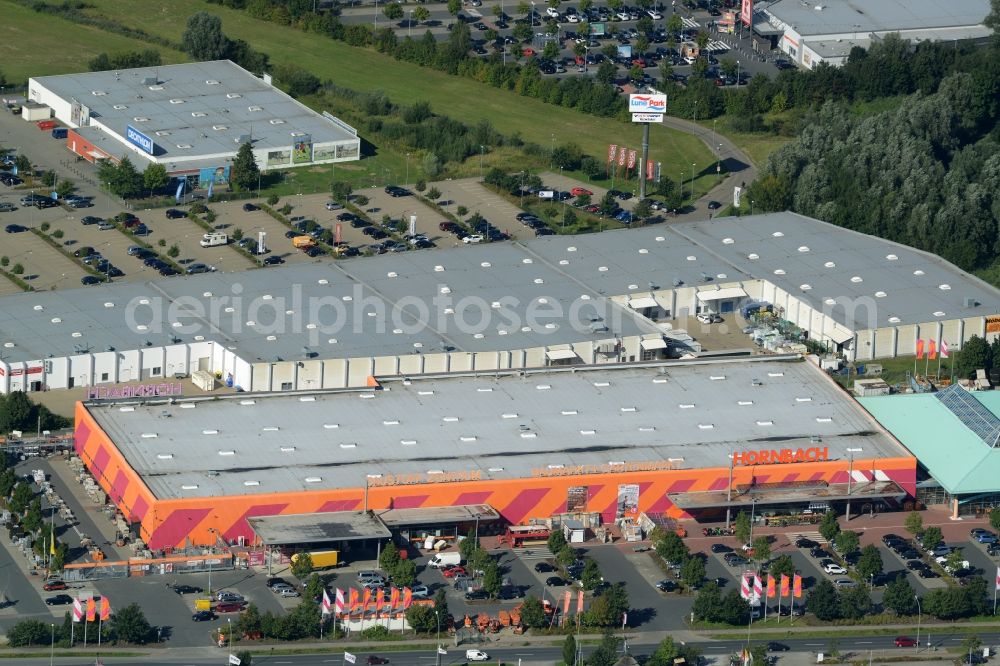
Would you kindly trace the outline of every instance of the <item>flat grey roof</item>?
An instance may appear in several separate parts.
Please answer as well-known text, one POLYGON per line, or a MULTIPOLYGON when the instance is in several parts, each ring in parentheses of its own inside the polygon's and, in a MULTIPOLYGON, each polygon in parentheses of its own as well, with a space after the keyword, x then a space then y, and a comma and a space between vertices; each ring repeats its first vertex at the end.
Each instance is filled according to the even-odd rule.
POLYGON ((871 46, 872 40, 866 39, 826 40, 809 39, 804 41, 804 46, 808 47, 821 57, 828 58, 846 57, 850 55, 851 50, 855 47, 867 49, 871 46))
POLYGON ((871 458, 909 455, 821 370, 797 357, 758 357, 743 359, 607 366, 501 374, 428 376, 384 383, 385 391, 347 390, 306 394, 242 394, 223 398, 179 400, 174 403, 92 404, 87 409, 156 496, 163 499, 239 495, 359 487, 369 485, 475 479, 510 479, 561 474, 558 470, 591 465, 609 473, 622 471, 621 464, 673 461, 680 468, 726 467, 730 452, 781 441, 784 448, 809 447, 811 436, 821 436, 831 459, 845 456, 845 448, 861 446, 871 458))
POLYGON ((702 288, 749 279, 767 280, 853 331, 1000 313, 1000 291, 936 256, 789 212, 610 231, 597 234, 543 237, 522 243, 498 243, 292 265, 232 273, 213 273, 148 282, 122 282, 77 289, 16 294, 0 298, 0 343, 5 361, 30 361, 79 353, 169 345, 174 339, 190 343, 199 336, 225 344, 246 361, 300 360, 307 351, 319 358, 349 358, 458 350, 471 352, 522 349, 657 332, 658 328, 602 298, 672 288, 675 283, 702 288), (175 316, 195 307, 176 307, 187 301, 217 318, 175 316), (228 314, 219 299, 238 296, 244 306, 228 314), (593 331, 591 318, 599 311, 611 330, 593 331), (137 324, 150 324, 144 332, 126 325, 129 311, 137 324), (430 314, 422 324, 415 317, 422 309, 430 314), (153 310, 164 319, 158 326, 150 317, 153 310), (251 320, 250 306, 262 308, 251 320), (339 322, 334 333, 323 325, 339 322), (484 308, 496 315, 482 320, 484 308), (509 317, 491 309, 501 305, 509 317), (468 325, 458 326, 460 311, 468 325))
POLYGON ((456 506, 403 508, 380 511, 376 514, 383 523, 390 528, 414 525, 448 524, 479 521, 486 522, 497 520, 501 516, 491 505, 458 505, 456 506))
MULTIPOLYGON (((31 79, 66 101, 74 99, 90 108, 94 120, 125 137, 127 125, 131 125, 151 138, 162 152, 155 155, 159 162, 214 154, 217 163, 239 148, 238 140, 241 135, 252 135, 255 149, 289 148, 296 139, 292 133, 311 134, 314 143, 354 140, 356 136, 230 61, 220 60, 155 67, 38 77, 31 79), (148 77, 159 82, 154 86, 142 84, 148 77)), ((116 154, 135 153, 123 143, 116 154)))
POLYGON ((990 9, 990 0, 955 0, 948 2, 932 0, 817 0, 806 2, 799 0, 777 0, 760 9, 786 24, 803 36, 833 34, 874 32, 881 33, 912 30, 973 26, 982 24, 990 9))
POLYGON ((389 538, 391 534, 382 522, 377 518, 365 511, 343 511, 337 512, 247 517, 247 521, 253 531, 267 544, 295 544, 389 538))

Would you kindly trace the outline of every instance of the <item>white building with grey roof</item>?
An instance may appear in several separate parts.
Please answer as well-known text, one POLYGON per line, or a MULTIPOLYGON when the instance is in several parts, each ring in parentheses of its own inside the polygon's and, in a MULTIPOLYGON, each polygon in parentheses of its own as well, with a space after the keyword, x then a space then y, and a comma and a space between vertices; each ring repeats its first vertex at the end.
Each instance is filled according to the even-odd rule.
POLYGON ((67 148, 92 162, 107 159, 116 161, 127 155, 140 171, 151 163, 162 164, 170 175, 188 177, 191 186, 206 186, 209 179, 218 185, 228 182, 230 165, 242 143, 251 143, 258 166, 265 170, 360 160, 360 139, 355 128, 327 113, 319 114, 280 90, 228 60, 29 78, 28 100, 50 107, 54 116, 69 128, 67 148))
POLYGON ((1000 291, 934 255, 788 212, 605 232, 340 260, 231 273, 213 273, 141 283, 116 283, 74 290, 24 293, 0 298, 0 391, 56 389, 169 379, 204 369, 247 391, 309 390, 365 386, 369 377, 526 368, 564 364, 596 364, 650 360, 699 352, 697 339, 716 325, 700 327, 696 314, 721 314, 728 325, 743 326, 738 310, 748 302, 763 302, 814 342, 851 361, 914 355, 919 341, 935 340, 957 351, 973 335, 991 339, 1000 333, 1000 291))

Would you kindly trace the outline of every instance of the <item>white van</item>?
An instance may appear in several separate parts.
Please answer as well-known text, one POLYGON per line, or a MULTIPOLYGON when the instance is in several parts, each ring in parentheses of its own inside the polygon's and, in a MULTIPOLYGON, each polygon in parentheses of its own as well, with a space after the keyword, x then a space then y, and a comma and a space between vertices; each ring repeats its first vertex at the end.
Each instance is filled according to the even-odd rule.
POLYGON ((441 569, 450 566, 456 566, 461 564, 461 555, 458 551, 454 552, 438 553, 429 561, 428 566, 437 569, 441 569))
POLYGON ((489 660, 489 656, 486 652, 476 649, 470 649, 466 651, 466 661, 485 661, 489 660))
POLYGON ((357 576, 357 580, 362 584, 370 580, 378 579, 382 578, 381 574, 377 571, 373 570, 363 570, 358 572, 357 576))
POLYGON ((228 245, 228 235, 224 233, 206 233, 199 242, 200 246, 205 248, 210 247, 228 245))

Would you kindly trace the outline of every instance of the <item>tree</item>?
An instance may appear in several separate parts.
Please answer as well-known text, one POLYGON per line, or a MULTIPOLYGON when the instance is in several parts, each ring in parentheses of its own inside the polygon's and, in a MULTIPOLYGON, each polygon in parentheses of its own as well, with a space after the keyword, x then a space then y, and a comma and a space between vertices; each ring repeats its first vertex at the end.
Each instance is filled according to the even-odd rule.
POLYGON ((32 619, 26 619, 16 623, 11 627, 7 633, 7 641, 9 646, 14 647, 24 647, 34 645, 40 645, 49 643, 51 639, 51 632, 48 624, 32 619))
POLYGON ((203 11, 189 17, 186 29, 182 36, 182 48, 196 60, 203 61, 219 60, 226 57, 229 49, 229 41, 222 32, 221 18, 203 11))
POLYGON ((863 586, 857 585, 858 586, 849 587, 840 594, 840 616, 844 618, 856 620, 865 616, 871 610, 871 600, 867 588, 863 586))
POLYGON ((732 589, 726 595, 722 601, 718 621, 733 625, 746 625, 748 621, 750 613, 750 606, 747 600, 743 598, 738 590, 732 589))
POLYGON ((561 529, 556 529, 551 531, 547 540, 547 549, 554 555, 558 554, 567 544, 564 533, 561 529))
POLYGON ((636 219, 643 220, 649 217, 652 213, 651 205, 648 199, 643 199, 637 203, 633 209, 633 214, 636 219))
POLYGON ((60 198, 64 198, 71 194, 75 189, 75 182, 69 179, 61 179, 56 186, 56 191, 59 197, 60 198))
POLYGON ((683 562, 689 553, 688 547, 681 537, 672 531, 665 531, 662 536, 655 544, 655 549, 658 555, 669 563, 678 563, 683 562))
POLYGON ((697 555, 691 555, 683 563, 680 570, 680 578, 687 587, 694 588, 701 584, 705 577, 706 571, 705 564, 702 558, 697 555))
POLYGON ((527 596, 524 600, 521 610, 521 619, 523 624, 530 628, 538 628, 546 626, 548 623, 541 600, 534 596, 527 596))
POLYGON ((25 154, 18 154, 15 158, 15 166, 17 167, 18 173, 27 174, 31 172, 32 165, 30 160, 25 154))
POLYGON ((418 23, 422 23, 428 20, 430 16, 430 11, 424 6, 419 5, 412 10, 412 16, 418 23))
POLYGON ((179 246, 172 244, 167 251, 168 257, 172 258, 176 258, 179 256, 180 252, 179 246))
POLYGON ((548 41, 545 45, 542 53, 544 58, 551 60, 555 59, 559 54, 559 44, 555 41, 548 41))
POLYGON ((567 544, 562 547, 556 555, 556 559, 557 563, 564 567, 567 567, 571 565, 576 561, 577 557, 575 550, 567 544))
POLYGON ((997 531, 1000 531, 1000 508, 992 508, 988 514, 989 518, 989 522, 992 528, 997 531))
POLYGON ((923 526, 921 514, 915 511, 908 514, 904 522, 904 529, 914 536, 917 536, 923 533, 923 526))
POLYGON ((15 275, 20 275, 24 273, 24 268, 23 264, 19 263, 15 263, 11 269, 11 273, 15 275))
POLYGON ((841 531, 836 536, 834 540, 835 545, 838 552, 844 555, 854 552, 858 548, 860 541, 858 533, 853 531, 841 531))
POLYGON ((305 584, 303 592, 303 596, 308 599, 314 599, 321 596, 325 590, 325 586, 323 580, 316 572, 310 574, 305 584))
POLYGON ((310 553, 306 552, 301 552, 296 555, 291 564, 290 570, 293 576, 301 580, 305 580, 313 570, 313 561, 310 553))
POLYGON ((383 11, 385 17, 391 21, 395 21, 401 19, 404 13, 401 5, 396 2, 390 2, 384 6, 383 11))
POLYGON ((601 83, 608 85, 612 84, 615 80, 617 73, 617 69, 613 62, 605 60, 599 64, 597 72, 595 76, 597 80, 601 83))
POLYGON ((495 598, 499 595, 502 585, 502 579, 499 567, 497 563, 493 558, 489 558, 483 568, 483 580, 482 582, 483 588, 491 598, 495 598))
POLYGON ((736 516, 734 527, 734 533, 736 537, 741 544, 749 543, 751 538, 752 530, 750 515, 742 510, 736 516))
POLYGON ((144 169, 142 176, 144 189, 150 192, 150 195, 166 187, 169 181, 166 168, 163 164, 151 163, 144 169))
POLYGON ((711 581, 700 588, 698 592, 692 607, 692 611, 697 619, 712 622, 717 622, 721 614, 723 600, 720 590, 715 582, 711 581))
POLYGON ((861 555, 856 566, 857 573, 866 580, 868 580, 875 575, 881 574, 883 570, 883 561, 879 549, 875 546, 870 544, 862 548, 861 555))
POLYGON ((116 168, 112 179, 109 183, 109 189, 116 195, 123 198, 131 198, 136 196, 141 192, 143 183, 142 176, 135 168, 131 161, 127 156, 123 156, 116 168))
POLYGON ((412 605, 405 613, 407 622, 416 632, 429 634, 436 631, 437 621, 433 607, 425 605, 412 605))
POLYGON ((394 542, 390 541, 383 547, 379 556, 379 565, 383 570, 392 574, 398 565, 401 559, 399 551, 394 542))
POLYGON ((752 559, 758 562, 766 562, 770 557, 771 553, 770 542, 768 536, 760 536, 753 540, 752 547, 753 554, 752 559))
POLYGON ((352 188, 351 184, 345 181, 333 181, 331 184, 331 195, 334 200, 341 202, 346 201, 352 192, 352 188))
POLYGON ((240 147, 232 163, 231 176, 231 181, 240 191, 251 191, 259 182, 260 171, 253 153, 251 143, 245 142, 240 147))
POLYGON ((459 551, 463 560, 469 562, 473 554, 479 547, 478 541, 474 532, 471 529, 467 536, 459 542, 459 551))
POLYGON ((596 649, 590 655, 586 662, 588 666, 611 666, 617 662, 620 656, 619 651, 620 639, 615 635, 610 632, 606 632, 596 649))
POLYGON ((461 10, 462 6, 462 0, 448 0, 447 5, 448 12, 452 16, 457 16, 461 10))
POLYGON ((969 378, 973 377, 977 369, 989 369, 991 357, 989 344, 981 337, 973 335, 964 344, 961 350, 956 354, 955 365, 955 374, 962 378, 969 378))
POLYGON ((809 595, 806 602, 806 606, 809 611, 816 615, 817 618, 824 622, 838 619, 840 615, 840 599, 837 591, 829 580, 823 579, 816 586, 809 595))
POLYGON ((974 634, 968 634, 962 642, 961 645, 963 655, 970 655, 980 649, 982 645, 982 641, 978 635, 974 634))
POLYGON ((580 581, 584 590, 591 591, 596 589, 603 581, 599 565, 595 559, 587 557, 581 575, 580 581))
POLYGON ((593 601, 590 608, 584 613, 583 623, 589 626, 606 627, 611 627, 620 625, 625 614, 629 608, 629 598, 628 593, 623 583, 618 583, 605 588, 601 592, 593 601))
POLYGON ((778 580, 782 574, 791 577, 795 574, 795 565, 789 554, 782 554, 777 557, 770 563, 768 571, 772 575, 778 580))
POLYGON ((829 511, 823 515, 818 531, 827 542, 832 542, 840 531, 840 526, 836 515, 833 511, 829 511))
POLYGON ((674 11, 667 20, 665 25, 667 33, 671 35, 677 35, 683 30, 683 22, 681 16, 674 11))
POLYGON ((573 208, 569 207, 564 207, 564 211, 563 215, 562 224, 570 226, 574 225, 577 221, 577 215, 573 208))
POLYGON ((42 173, 41 180, 42 185, 47 187, 51 187, 55 185, 57 177, 55 172, 51 170, 47 170, 42 173))
POLYGON ((113 614, 111 618, 111 622, 114 635, 119 643, 144 644, 150 639, 152 629, 138 603, 131 603, 113 614))
POLYGON ((571 634, 566 637, 563 643, 562 653, 563 663, 567 666, 575 666, 577 658, 577 648, 576 641, 573 635, 571 634))
POLYGON ((943 535, 941 529, 935 526, 927 527, 921 536, 921 543, 925 550, 933 550, 943 542, 943 535))
POLYGON ((917 610, 917 605, 915 595, 913 590, 905 576, 897 576, 887 585, 883 594, 883 605, 895 613, 900 616, 906 616, 913 615, 917 610))

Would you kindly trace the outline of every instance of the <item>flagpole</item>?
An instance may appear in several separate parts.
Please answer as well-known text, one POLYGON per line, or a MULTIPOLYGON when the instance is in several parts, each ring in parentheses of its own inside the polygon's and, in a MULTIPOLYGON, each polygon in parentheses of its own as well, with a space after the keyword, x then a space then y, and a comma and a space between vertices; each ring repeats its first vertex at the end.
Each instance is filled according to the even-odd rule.
POLYGON ((780 588, 779 587, 778 600, 778 618, 777 623, 780 624, 780 614, 782 597, 780 588))
POLYGON ((84 649, 86 648, 87 640, 87 632, 89 621, 85 614, 84 619, 84 649))

